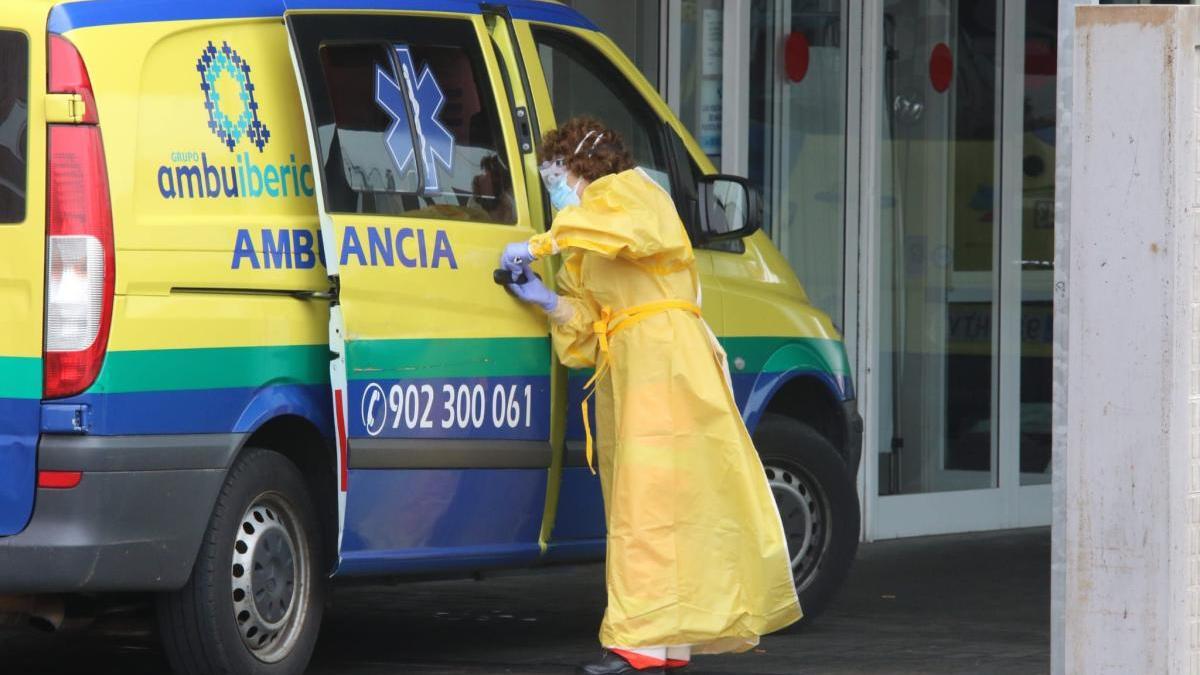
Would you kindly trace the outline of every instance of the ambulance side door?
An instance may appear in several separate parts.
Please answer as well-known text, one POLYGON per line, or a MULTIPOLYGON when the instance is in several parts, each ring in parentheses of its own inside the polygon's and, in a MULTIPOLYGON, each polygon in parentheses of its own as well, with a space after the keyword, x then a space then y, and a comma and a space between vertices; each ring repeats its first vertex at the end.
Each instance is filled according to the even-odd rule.
POLYGON ((331 375, 337 425, 343 501, 339 573, 380 574, 483 567, 536 561, 550 462, 551 356, 545 313, 516 301, 491 278, 503 245, 535 234, 526 192, 513 118, 482 17, 424 13, 288 12, 287 17, 317 170, 321 226, 328 270, 335 289, 330 328, 331 375))

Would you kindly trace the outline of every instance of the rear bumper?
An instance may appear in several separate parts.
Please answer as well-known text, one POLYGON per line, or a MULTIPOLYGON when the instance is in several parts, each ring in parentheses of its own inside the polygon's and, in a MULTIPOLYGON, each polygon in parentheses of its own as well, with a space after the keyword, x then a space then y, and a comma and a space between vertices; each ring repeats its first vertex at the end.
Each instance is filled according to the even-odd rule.
POLYGON ((84 471, 83 479, 76 488, 65 490, 38 489, 32 518, 22 533, 0 538, 0 593, 38 593, 169 590, 181 587, 188 579, 212 509, 232 459, 245 436, 238 434, 210 435, 133 437, 43 436, 39 445, 39 469, 84 471))

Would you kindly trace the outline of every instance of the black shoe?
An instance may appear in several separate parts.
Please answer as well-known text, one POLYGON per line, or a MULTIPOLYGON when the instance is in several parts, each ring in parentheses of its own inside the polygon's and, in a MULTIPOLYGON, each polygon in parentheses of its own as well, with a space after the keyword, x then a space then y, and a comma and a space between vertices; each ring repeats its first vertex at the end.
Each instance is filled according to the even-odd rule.
POLYGON ((600 660, 595 662, 579 666, 576 670, 576 675, 615 675, 639 673, 650 675, 665 675, 664 668, 656 667, 640 670, 636 668, 621 656, 605 649, 600 660))

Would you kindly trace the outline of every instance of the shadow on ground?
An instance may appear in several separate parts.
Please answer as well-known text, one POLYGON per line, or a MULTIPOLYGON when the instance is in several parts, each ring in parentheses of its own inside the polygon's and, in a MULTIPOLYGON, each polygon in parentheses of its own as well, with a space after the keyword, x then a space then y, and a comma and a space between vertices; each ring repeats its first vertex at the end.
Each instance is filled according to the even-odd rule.
MULTIPOLYGON (((1041 673, 1049 671, 1049 531, 1040 529, 883 542, 862 546, 847 587, 829 611, 811 624, 766 637, 759 648, 747 654, 697 658, 690 675, 742 674, 779 675, 834 673, 1041 673)), ((375 675, 407 673, 455 675, 572 673, 573 665, 596 655, 595 635, 605 599, 601 566, 550 569, 483 580, 340 586, 335 590, 310 672, 314 675, 375 675)), ((106 625, 80 633, 50 635, 25 630, 0 632, 0 660, 4 672, 27 674, 118 673, 125 675, 160 675, 167 670, 145 609, 109 620, 106 625)))

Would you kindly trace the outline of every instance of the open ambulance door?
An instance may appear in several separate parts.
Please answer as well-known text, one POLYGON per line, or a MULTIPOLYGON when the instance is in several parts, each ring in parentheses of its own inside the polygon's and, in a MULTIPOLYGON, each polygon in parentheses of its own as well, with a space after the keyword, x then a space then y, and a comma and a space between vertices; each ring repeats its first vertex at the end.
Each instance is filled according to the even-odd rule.
POLYGON ((539 540, 551 463, 552 360, 546 318, 541 310, 523 305, 492 280, 503 245, 532 237, 536 218, 530 210, 518 124, 483 18, 419 12, 288 11, 286 18, 300 89, 303 96, 317 182, 321 232, 334 294, 330 316, 331 378, 339 453, 340 574, 380 574, 532 563, 540 556, 539 540))

